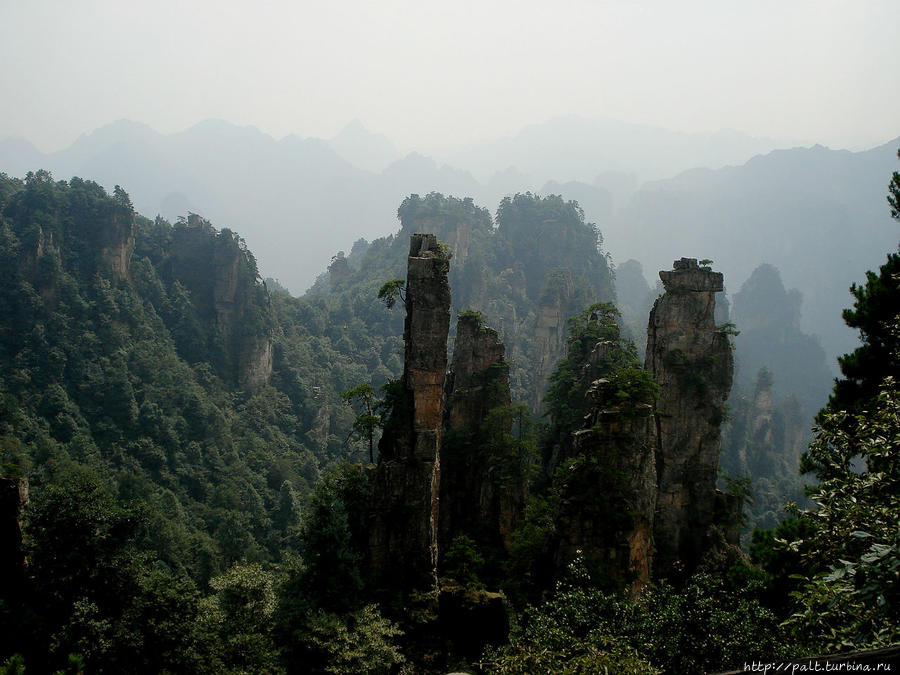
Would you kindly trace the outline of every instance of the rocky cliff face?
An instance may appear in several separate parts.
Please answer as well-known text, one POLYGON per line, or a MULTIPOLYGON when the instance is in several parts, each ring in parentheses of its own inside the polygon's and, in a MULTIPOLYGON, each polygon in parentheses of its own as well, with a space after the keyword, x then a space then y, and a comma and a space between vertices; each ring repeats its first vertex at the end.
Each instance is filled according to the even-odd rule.
POLYGON ((598 341, 584 367, 587 379, 591 382, 586 394, 589 411, 582 430, 575 432, 570 449, 561 448, 565 455, 557 457, 554 465, 560 497, 556 523, 559 540, 555 553, 555 566, 560 570, 580 552, 609 577, 628 584, 634 592, 640 593, 650 580, 652 566, 653 526, 656 503, 656 425, 653 417, 652 392, 647 392, 645 398, 623 400, 617 396, 618 386, 602 375, 617 358, 621 349, 619 339, 598 341), (560 468, 565 479, 559 481, 560 468))
POLYGON ((47 256, 55 256, 59 258, 60 254, 55 244, 53 231, 36 225, 32 236, 20 246, 19 255, 19 269, 24 279, 28 280, 36 289, 45 303, 52 304, 55 298, 56 286, 56 280, 54 276, 41 274, 42 261, 47 256))
POLYGON ((330 289, 336 289, 346 282, 350 275, 351 271, 348 261, 343 251, 339 251, 333 258, 328 268, 329 282, 330 289))
POLYGON ((654 535, 657 554, 654 566, 660 576, 668 576, 682 568, 693 569, 706 547, 708 531, 716 516, 715 489, 718 468, 720 427, 724 414, 724 404, 732 383, 733 357, 727 333, 716 329, 714 295, 723 289, 723 275, 699 265, 695 259, 682 259, 674 262, 674 270, 659 272, 666 292, 656 302, 650 315, 645 365, 661 387, 657 408, 658 449, 656 458, 658 487, 654 535))
POLYGON ((535 397, 532 402, 532 408, 536 411, 543 411, 543 398, 549 378, 560 359, 565 355, 566 335, 566 315, 561 298, 556 297, 540 304, 537 313, 534 338, 536 358, 534 363, 535 397))
POLYGON ((508 408, 510 402, 509 369, 504 359, 505 347, 496 331, 483 325, 479 314, 464 314, 459 317, 451 369, 447 384, 447 433, 441 456, 440 542, 442 551, 446 551, 455 537, 464 535, 475 541, 481 551, 508 549, 512 532, 521 517, 525 500, 525 482, 518 457, 509 436, 512 417, 508 408))
POLYGON ((87 262, 90 272, 110 273, 114 279, 125 279, 129 273, 131 259, 135 246, 134 215, 132 211, 120 208, 112 208, 96 216, 97 220, 91 222, 88 232, 88 242, 81 243, 76 240, 85 233, 79 232, 73 236, 72 231, 55 232, 50 228, 43 228, 38 225, 26 236, 20 254, 19 268, 24 277, 39 286, 42 296, 53 290, 39 274, 39 266, 45 256, 62 258, 61 249, 76 249, 86 245, 88 250, 82 249, 82 263, 87 262))
POLYGON ((171 275, 189 289, 192 302, 203 319, 215 326, 215 343, 221 351, 220 375, 242 388, 252 390, 267 383, 272 373, 272 356, 273 344, 271 311, 267 291, 258 278, 255 261, 240 239, 229 230, 218 232, 205 220, 192 213, 186 224, 175 227, 170 261, 171 275))
POLYGON ((99 229, 100 245, 100 260, 103 267, 111 271, 114 277, 121 280, 128 276, 131 257, 135 247, 134 214, 129 210, 117 209, 99 229))
POLYGON ((440 454, 447 352, 446 348, 450 318, 449 255, 441 249, 435 235, 414 233, 411 238, 406 286, 405 363, 399 390, 394 394, 393 409, 379 444, 379 459, 374 478, 372 518, 370 529, 370 562, 374 575, 396 587, 409 589, 434 587, 437 579, 438 541, 437 535, 440 480, 440 454))
POLYGON ((510 404, 510 399, 507 368, 504 360, 505 347, 496 330, 483 325, 479 316, 471 314, 462 314, 458 321, 448 388, 448 426, 452 429, 476 429, 480 427, 486 412, 497 406, 510 404))
POLYGON ((768 370, 762 369, 759 373, 751 395, 732 395, 731 404, 732 417, 723 452, 722 467, 726 474, 738 476, 749 475, 777 480, 781 477, 795 475, 801 454, 805 448, 808 420, 798 399, 789 396, 777 402, 774 390, 773 379, 768 370))
POLYGON ((401 236, 415 232, 429 232, 448 245, 454 261, 454 268, 462 269, 468 258, 473 238, 491 233, 492 227, 491 216, 487 210, 476 206, 471 198, 461 200, 432 193, 423 198, 413 194, 404 200, 398 210, 398 214, 402 227, 401 236))

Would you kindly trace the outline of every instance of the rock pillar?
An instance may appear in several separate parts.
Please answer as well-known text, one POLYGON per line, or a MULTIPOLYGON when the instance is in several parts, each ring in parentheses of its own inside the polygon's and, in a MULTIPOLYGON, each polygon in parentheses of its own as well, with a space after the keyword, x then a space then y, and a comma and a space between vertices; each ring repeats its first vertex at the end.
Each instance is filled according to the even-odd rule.
POLYGON ((645 365, 661 387, 657 407, 658 448, 656 460, 658 488, 654 534, 656 553, 654 564, 658 576, 670 576, 692 571, 707 546, 707 533, 716 516, 715 487, 719 460, 720 428, 724 415, 725 401, 732 385, 733 355, 727 334, 717 329, 714 317, 715 293, 723 290, 723 276, 694 260, 683 258, 674 263, 674 270, 659 272, 666 292, 656 301, 650 315, 645 365))
POLYGON ((585 428, 574 433, 570 455, 559 457, 557 466, 567 468, 565 481, 559 481, 560 500, 557 517, 559 540, 554 563, 560 569, 580 552, 610 578, 628 584, 634 593, 640 594, 650 581, 653 549, 652 533, 656 501, 656 427, 653 415, 652 393, 648 392, 642 397, 623 400, 618 397, 618 386, 602 375, 622 351, 617 338, 598 342, 583 368, 591 383, 586 393, 589 410, 585 420, 585 428))
POLYGON ((372 520, 370 532, 370 563, 376 578, 396 588, 421 589, 435 586, 438 550, 437 528, 440 481, 440 453, 449 324, 450 317, 449 256, 441 249, 435 236, 430 234, 413 234, 411 238, 405 296, 406 314, 404 334, 405 362, 402 378, 392 397, 393 408, 379 445, 379 459, 374 478, 372 520))
POLYGON ((479 314, 462 314, 459 319, 447 392, 447 435, 442 452, 440 541, 445 550, 456 536, 465 535, 477 543, 482 554, 505 550, 524 509, 525 484, 520 453, 510 433, 513 422, 510 403, 509 368, 504 358, 506 348, 495 330, 483 325, 479 314))

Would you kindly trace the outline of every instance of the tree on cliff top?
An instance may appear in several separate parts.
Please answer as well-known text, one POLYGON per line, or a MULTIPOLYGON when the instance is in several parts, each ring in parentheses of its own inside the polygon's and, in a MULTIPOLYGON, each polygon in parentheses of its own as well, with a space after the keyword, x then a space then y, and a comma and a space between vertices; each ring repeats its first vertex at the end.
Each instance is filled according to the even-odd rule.
POLYGON ((601 252, 603 238, 596 225, 585 222, 583 211, 576 201, 564 201, 559 195, 538 196, 529 192, 504 198, 497 209, 497 258, 505 268, 520 265, 524 272, 527 297, 534 301, 538 299, 549 271, 562 268, 569 270, 573 277, 584 277, 589 281, 598 298, 613 299, 612 276, 608 260, 601 252))
POLYGON ((635 404, 652 401, 659 391, 650 373, 642 369, 634 344, 621 338, 618 321, 620 314, 613 304, 607 303, 596 303, 568 320, 567 356, 559 362, 551 378, 545 401, 555 429, 554 435, 561 434, 565 438, 583 426, 584 416, 590 404, 585 395, 592 382, 601 377, 608 379, 616 391, 616 403, 629 408, 635 404), (592 352, 599 343, 607 343, 608 347, 599 363, 591 363, 592 352))

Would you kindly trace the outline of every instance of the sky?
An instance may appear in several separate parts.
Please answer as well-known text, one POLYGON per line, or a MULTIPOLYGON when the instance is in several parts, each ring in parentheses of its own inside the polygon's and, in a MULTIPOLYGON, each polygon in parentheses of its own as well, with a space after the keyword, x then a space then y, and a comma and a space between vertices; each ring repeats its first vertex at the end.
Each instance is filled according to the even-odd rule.
POLYGON ((401 150, 442 151, 488 139, 511 136, 525 126, 562 115, 601 116, 688 132, 734 129, 760 137, 797 140, 856 150, 876 146, 900 134, 900 88, 895 85, 900 56, 900 3, 895 0, 691 0, 673 1, 499 0, 315 0, 232 2, 228 0, 156 0, 152 3, 103 0, 0 0, 0 138, 26 138, 46 153, 68 146, 81 134, 121 118, 143 122, 163 133, 174 133, 210 117, 253 126, 273 136, 332 137, 353 119, 391 138, 401 150))

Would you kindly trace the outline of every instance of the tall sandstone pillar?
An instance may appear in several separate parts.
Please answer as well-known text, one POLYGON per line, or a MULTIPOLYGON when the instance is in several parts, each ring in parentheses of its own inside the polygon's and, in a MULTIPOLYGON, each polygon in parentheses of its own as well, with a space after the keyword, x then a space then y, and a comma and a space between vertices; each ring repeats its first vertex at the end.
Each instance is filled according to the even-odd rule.
POLYGON ((450 374, 447 385, 446 422, 448 433, 442 452, 440 535, 441 545, 445 550, 456 536, 465 535, 472 539, 484 550, 501 551, 509 547, 511 536, 523 512, 525 499, 525 482, 517 450, 508 440, 513 415, 508 412, 510 403, 509 368, 505 359, 505 347, 496 330, 481 324, 480 317, 463 313, 459 318, 450 374), (503 412, 492 420, 492 428, 486 428, 485 422, 491 411, 503 412))
POLYGON ((652 392, 645 392, 642 397, 620 398, 618 386, 604 376, 610 374, 611 364, 622 358, 622 348, 618 333, 596 343, 587 362, 582 367, 583 378, 590 383, 585 395, 588 413, 584 419, 584 428, 573 433, 571 450, 562 445, 551 466, 556 475, 563 466, 568 468, 556 483, 559 500, 556 516, 558 542, 554 556, 554 565, 561 570, 578 555, 582 555, 610 578, 627 583, 634 594, 640 594, 650 581, 652 565, 652 534, 656 502, 656 429, 652 392))
POLYGON ((654 534, 656 553, 654 564, 657 576, 666 577, 692 571, 706 548, 709 529, 715 520, 716 500, 715 492, 720 448, 720 426, 724 416, 725 401, 732 385, 733 357, 727 333, 716 329, 714 315, 715 293, 723 291, 723 276, 694 260, 683 258, 674 263, 674 270, 659 272, 666 292, 657 300, 650 314, 645 366, 654 376, 661 388, 657 406, 658 448, 656 461, 658 488, 654 534))
POLYGON ((448 336, 450 316, 449 256, 442 251, 435 236, 431 234, 413 234, 411 238, 405 299, 406 315, 404 332, 405 361, 400 390, 379 445, 379 458, 374 480, 372 519, 370 534, 370 563, 376 578, 395 587, 415 590, 436 586, 438 508, 440 484, 440 451, 448 336))

